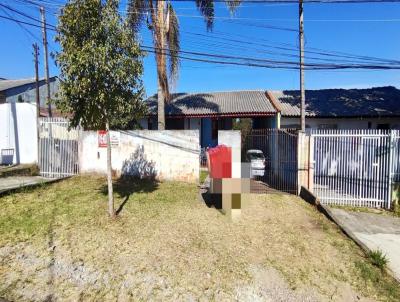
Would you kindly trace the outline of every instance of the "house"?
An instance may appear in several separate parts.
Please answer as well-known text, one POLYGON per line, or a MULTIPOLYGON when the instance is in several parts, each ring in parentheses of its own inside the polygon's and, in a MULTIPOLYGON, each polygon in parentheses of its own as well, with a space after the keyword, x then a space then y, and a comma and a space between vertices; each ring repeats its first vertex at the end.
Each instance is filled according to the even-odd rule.
MULTIPOLYGON (((217 144, 218 130, 231 130, 235 119, 246 118, 252 118, 252 129, 273 128, 300 128, 300 92, 295 90, 269 91, 256 90, 249 91, 210 92, 198 93, 183 93, 173 94, 169 103, 165 105, 166 121, 166 129, 200 129, 201 147, 213 146, 217 144)), ((400 129, 400 90, 394 87, 378 87, 366 89, 332 89, 306 90, 306 128, 317 129, 400 129)), ((157 95, 146 99, 149 111, 147 118, 140 120, 140 126, 145 129, 157 129, 157 95)))
MULTIPOLYGON (((36 82, 34 78, 24 79, 9 80, 1 78, 0 81, 0 104, 7 103, 27 103, 31 104, 36 105, 36 82)), ((40 79, 39 84, 40 110, 40 116, 48 116, 48 107, 46 103, 47 97, 47 90, 46 83, 44 79, 40 79)), ((50 86, 51 98, 53 99, 57 97, 58 90, 59 86, 59 81, 57 77, 50 77, 50 86)), ((56 108, 53 104, 51 108, 56 108)))
MULTIPOLYGON (((380 87, 365 89, 333 89, 311 90, 306 90, 306 128, 317 129, 400 129, 400 90, 390 86, 388 87, 380 87)), ((274 104, 279 112, 280 117, 279 122, 281 128, 299 128, 300 124, 300 95, 299 91, 289 90, 283 91, 268 91, 269 98, 274 104)))
MULTIPOLYGON (((275 127, 275 120, 277 115, 277 111, 266 95, 265 91, 256 90, 254 91, 240 91, 220 92, 198 93, 185 93, 173 94, 169 103, 165 105, 166 123, 166 129, 196 129, 200 130, 200 139, 202 147, 215 146, 218 141, 218 130, 231 130, 233 125, 233 120, 239 118, 253 118, 253 126, 260 124, 263 127, 275 127)), ((157 129, 157 96, 152 96, 146 100, 149 110, 149 114, 147 118, 140 121, 141 127, 145 129, 157 129)))

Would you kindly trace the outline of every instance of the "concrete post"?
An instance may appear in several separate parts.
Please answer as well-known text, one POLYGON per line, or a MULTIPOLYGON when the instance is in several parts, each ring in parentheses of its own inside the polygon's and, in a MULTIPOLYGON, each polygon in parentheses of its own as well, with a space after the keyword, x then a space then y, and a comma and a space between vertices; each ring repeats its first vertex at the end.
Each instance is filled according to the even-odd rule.
POLYGON ((241 132, 238 130, 221 130, 219 131, 218 132, 218 145, 225 145, 232 148, 232 178, 241 178, 241 132))
POLYGON ((304 132, 299 131, 298 136, 298 169, 298 194, 300 194, 301 187, 303 186, 313 193, 313 140, 310 135, 308 135, 304 132))

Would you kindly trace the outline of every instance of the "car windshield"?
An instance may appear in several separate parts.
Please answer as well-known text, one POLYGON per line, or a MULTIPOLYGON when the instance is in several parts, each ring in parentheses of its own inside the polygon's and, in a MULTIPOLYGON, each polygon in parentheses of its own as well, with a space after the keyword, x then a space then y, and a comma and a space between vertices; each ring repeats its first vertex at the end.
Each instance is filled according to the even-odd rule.
POLYGON ((248 153, 247 155, 250 160, 257 159, 264 159, 264 155, 261 153, 248 153))

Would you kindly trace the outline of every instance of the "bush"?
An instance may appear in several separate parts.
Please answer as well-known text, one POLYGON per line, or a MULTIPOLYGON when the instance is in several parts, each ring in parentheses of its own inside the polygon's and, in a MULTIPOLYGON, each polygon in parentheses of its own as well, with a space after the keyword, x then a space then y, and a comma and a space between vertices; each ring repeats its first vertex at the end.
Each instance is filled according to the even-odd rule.
POLYGON ((369 257, 373 265, 374 265, 383 270, 386 267, 388 260, 381 250, 375 250, 377 251, 372 251, 369 253, 369 257))

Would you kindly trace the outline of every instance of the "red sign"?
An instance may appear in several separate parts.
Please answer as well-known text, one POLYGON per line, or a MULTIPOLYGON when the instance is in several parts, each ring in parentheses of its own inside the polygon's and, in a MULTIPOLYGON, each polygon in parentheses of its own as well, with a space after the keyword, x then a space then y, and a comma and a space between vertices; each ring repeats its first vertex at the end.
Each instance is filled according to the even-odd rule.
POLYGON ((103 147, 107 147, 107 131, 105 130, 98 130, 98 147, 105 148, 103 147))

